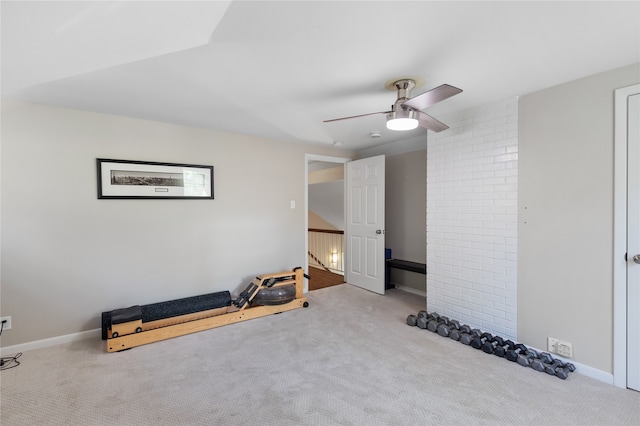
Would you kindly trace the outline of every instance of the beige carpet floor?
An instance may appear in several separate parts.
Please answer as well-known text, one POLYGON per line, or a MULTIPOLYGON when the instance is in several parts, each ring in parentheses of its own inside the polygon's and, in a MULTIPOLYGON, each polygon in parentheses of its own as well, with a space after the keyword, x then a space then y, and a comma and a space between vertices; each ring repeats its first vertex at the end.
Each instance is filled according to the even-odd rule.
POLYGON ((0 422, 3 426, 24 425, 439 425, 640 425, 640 394, 608 385, 575 373, 565 381, 489 355, 440 336, 405 324, 406 316, 424 307, 424 299, 393 289, 382 297, 346 284, 309 292, 310 307, 180 337, 116 353, 106 353, 101 340, 87 340, 23 353, 20 367, 0 372, 0 422))

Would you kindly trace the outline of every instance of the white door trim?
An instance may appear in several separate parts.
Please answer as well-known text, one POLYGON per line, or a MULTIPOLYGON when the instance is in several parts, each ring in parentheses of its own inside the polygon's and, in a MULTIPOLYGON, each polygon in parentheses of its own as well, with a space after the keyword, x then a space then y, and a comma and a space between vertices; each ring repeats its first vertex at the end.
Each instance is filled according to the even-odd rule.
MULTIPOLYGON (((304 179, 304 212, 305 224, 304 233, 305 237, 304 270, 307 274, 309 270, 308 252, 309 250, 308 231, 308 176, 309 172, 308 167, 310 161, 318 161, 344 164, 352 160, 351 158, 327 156, 325 155, 310 154, 306 153, 304 163, 305 168, 304 179)), ((308 283, 305 279, 304 292, 308 292, 308 283)), ((346 201, 346 175, 344 178, 345 185, 344 196, 346 201)), ((346 263, 346 258, 347 254, 345 249, 344 257, 345 255, 345 265, 346 263)), ((346 217, 346 211, 343 211, 343 216, 346 217)), ((345 204, 345 210, 346 208, 346 203, 345 204)))
POLYGON ((615 90, 614 155, 614 229, 613 266, 613 373, 614 386, 627 388, 627 263, 624 258, 627 245, 627 97, 640 92, 640 84, 615 90))

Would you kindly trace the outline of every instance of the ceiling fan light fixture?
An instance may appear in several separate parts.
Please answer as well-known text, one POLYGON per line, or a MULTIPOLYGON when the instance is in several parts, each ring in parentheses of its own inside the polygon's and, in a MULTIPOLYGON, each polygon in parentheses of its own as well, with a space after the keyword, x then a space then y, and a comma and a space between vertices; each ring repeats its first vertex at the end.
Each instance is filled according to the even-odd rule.
POLYGON ((387 120, 386 125, 389 130, 401 131, 405 131, 412 130, 417 128, 419 124, 415 111, 402 109, 401 111, 393 111, 387 115, 387 120))
POLYGON ((462 92, 462 90, 453 86, 447 84, 443 84, 435 88, 411 98, 411 91, 415 86, 415 81, 412 79, 402 79, 388 82, 385 86, 388 89, 397 90, 397 98, 390 111, 382 111, 332 119, 323 121, 326 123, 368 116, 379 115, 386 115, 386 125, 388 129, 396 131, 406 131, 415 129, 419 127, 430 130, 434 132, 439 132, 449 128, 447 125, 421 111, 428 107, 449 98, 462 92))
POLYGON ((387 121, 387 128, 391 130, 399 131, 403 131, 412 130, 418 127, 418 120, 413 118, 394 118, 396 119, 391 119, 387 121))

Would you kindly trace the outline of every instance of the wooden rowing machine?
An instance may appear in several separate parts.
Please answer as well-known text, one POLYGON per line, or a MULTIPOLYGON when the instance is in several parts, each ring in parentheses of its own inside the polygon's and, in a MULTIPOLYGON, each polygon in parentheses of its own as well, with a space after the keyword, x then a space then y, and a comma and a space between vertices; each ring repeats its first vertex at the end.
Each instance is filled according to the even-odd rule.
POLYGON ((299 266, 291 271, 262 275, 255 278, 236 300, 231 300, 230 292, 226 291, 188 298, 142 306, 134 306, 102 313, 102 337, 106 342, 107 352, 117 352, 146 344, 264 316, 304 307, 308 307, 309 303, 303 294, 303 279, 306 275, 299 266))

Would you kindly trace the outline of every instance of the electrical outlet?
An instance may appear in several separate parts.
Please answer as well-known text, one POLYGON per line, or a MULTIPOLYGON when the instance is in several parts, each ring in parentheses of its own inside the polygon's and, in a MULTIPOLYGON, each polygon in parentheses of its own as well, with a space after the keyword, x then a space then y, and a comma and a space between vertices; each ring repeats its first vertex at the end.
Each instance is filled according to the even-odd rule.
POLYGON ((8 317, 1 317, 0 319, 0 323, 4 323, 2 325, 2 331, 9 330, 12 328, 11 316, 6 316, 8 317))
POLYGON ((560 341, 558 341, 557 346, 557 354, 565 357, 570 358, 573 356, 573 348, 571 343, 560 341))
POLYGON ((558 353, 558 344, 559 340, 554 338, 548 337, 548 344, 547 348, 548 352, 553 353, 558 353))

